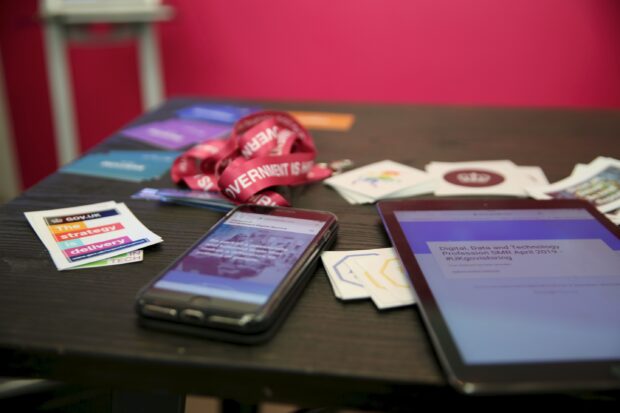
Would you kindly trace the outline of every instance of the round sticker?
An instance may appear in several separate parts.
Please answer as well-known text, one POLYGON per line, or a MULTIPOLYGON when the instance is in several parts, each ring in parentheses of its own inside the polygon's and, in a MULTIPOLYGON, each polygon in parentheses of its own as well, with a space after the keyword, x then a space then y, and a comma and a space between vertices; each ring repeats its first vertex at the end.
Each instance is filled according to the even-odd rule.
POLYGON ((448 182, 456 185, 470 187, 488 187, 500 184, 506 179, 503 176, 494 172, 478 169, 462 169, 446 173, 443 178, 448 182))

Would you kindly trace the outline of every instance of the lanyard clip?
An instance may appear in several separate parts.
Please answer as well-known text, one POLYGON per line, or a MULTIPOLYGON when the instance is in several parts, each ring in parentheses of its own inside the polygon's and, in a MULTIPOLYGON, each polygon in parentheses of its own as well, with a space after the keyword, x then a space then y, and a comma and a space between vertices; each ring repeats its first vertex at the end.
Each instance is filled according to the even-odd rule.
POLYGON ((332 175, 336 175, 341 173, 353 167, 354 163, 352 160, 348 159, 342 159, 338 160, 335 160, 328 163, 324 163, 326 164, 324 165, 333 171, 332 175))

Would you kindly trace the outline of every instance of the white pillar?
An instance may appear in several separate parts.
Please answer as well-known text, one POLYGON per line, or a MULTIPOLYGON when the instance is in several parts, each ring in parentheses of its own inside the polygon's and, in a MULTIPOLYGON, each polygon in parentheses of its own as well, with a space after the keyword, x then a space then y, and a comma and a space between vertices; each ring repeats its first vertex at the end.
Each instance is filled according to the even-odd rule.
POLYGON ((149 22, 138 24, 138 33, 139 48, 138 46, 141 85, 142 103, 145 110, 151 109, 160 104, 163 100, 162 84, 161 80, 159 51, 155 34, 154 24, 149 22))
POLYGON ((65 29, 60 22, 52 19, 45 22, 45 29, 44 33, 48 80, 51 94, 51 105, 54 121, 55 137, 58 163, 60 167, 76 158, 79 152, 79 146, 77 140, 73 100, 73 94, 71 82, 70 66, 67 58, 65 29))
POLYGON ((0 203, 7 201, 14 197, 19 193, 21 185, 17 165, 16 154, 14 150, 12 135, 10 118, 6 102, 4 74, 2 61, 0 55, 0 203))

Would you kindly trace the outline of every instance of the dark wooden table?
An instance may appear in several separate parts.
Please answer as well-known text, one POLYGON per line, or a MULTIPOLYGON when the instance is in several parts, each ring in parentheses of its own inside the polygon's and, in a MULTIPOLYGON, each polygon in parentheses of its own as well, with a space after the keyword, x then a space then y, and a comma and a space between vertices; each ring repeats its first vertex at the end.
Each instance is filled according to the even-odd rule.
MULTIPOLYGON (((340 302, 334 297, 324 270, 320 268, 278 334, 265 345, 250 347, 146 330, 138 327, 133 307, 135 293, 217 221, 222 214, 205 210, 130 199, 130 195, 146 186, 173 187, 168 175, 156 182, 134 183, 56 173, 0 208, 0 375, 41 377, 88 385, 177 394, 204 394, 246 402, 279 401, 311 406, 330 405, 380 409, 411 408, 423 402, 455 401, 470 403, 448 387, 415 307, 379 312, 370 301, 340 302), (164 244, 146 249, 143 263, 86 270, 57 272, 46 250, 24 218, 23 212, 110 201, 124 202, 147 227, 164 238, 164 244)), ((541 165, 551 182, 567 176, 576 162, 588 162, 600 154, 620 158, 620 112, 439 107, 271 103, 262 107, 279 109, 348 112, 357 116, 350 132, 312 131, 319 150, 319 160, 350 158, 359 166, 385 158, 423 169, 426 162, 509 159, 520 165, 541 165)), ((293 206, 333 211, 341 224, 336 250, 366 249, 390 246, 373 205, 353 206, 325 185, 317 184, 293 190, 293 206)), ((100 144, 93 152, 115 149, 153 149, 116 134, 100 144)), ((135 122, 140 123, 168 116, 174 108, 188 105, 192 100, 176 100, 135 122)), ((580 394, 511 397, 512 402, 529 403, 542 397, 573 404, 580 394)))

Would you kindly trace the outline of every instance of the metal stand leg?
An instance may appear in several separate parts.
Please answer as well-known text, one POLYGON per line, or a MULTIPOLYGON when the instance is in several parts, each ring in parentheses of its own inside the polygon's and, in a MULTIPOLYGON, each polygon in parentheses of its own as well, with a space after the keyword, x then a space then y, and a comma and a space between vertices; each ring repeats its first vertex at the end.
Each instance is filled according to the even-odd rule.
POLYGON ((5 94, 3 65, 0 55, 0 204, 8 201, 19 193, 21 185, 17 166, 16 153, 14 150, 14 145, 5 94))
MULTIPOLYGON (((56 16, 46 21, 45 28, 45 45, 48 79, 50 86, 57 152, 58 164, 63 165, 74 159, 79 154, 79 147, 77 139, 70 71, 66 50, 67 28, 56 16)), ((148 110, 161 103, 163 99, 159 53, 154 29, 153 22, 134 22, 128 19, 127 23, 137 28, 138 46, 142 100, 144 109, 148 110)), ((162 10, 154 10, 167 15, 171 14, 167 7, 162 10)), ((84 23, 92 22, 85 19, 84 23)), ((103 15, 102 21, 106 21, 103 15)), ((154 14, 154 19, 158 16, 154 14)))
POLYGON ((138 50, 139 58, 142 100, 144 109, 150 109, 162 102, 163 98, 160 68, 159 64, 160 60, 153 24, 147 23, 141 23, 139 26, 139 35, 138 33, 139 46, 138 50))
POLYGON ((58 23, 51 21, 45 24, 45 47, 47 59, 47 67, 48 79, 50 86, 57 152, 57 156, 59 165, 64 165, 72 160, 77 156, 79 151, 76 137, 72 87, 70 80, 71 76, 66 54, 65 35, 65 29, 58 23))

